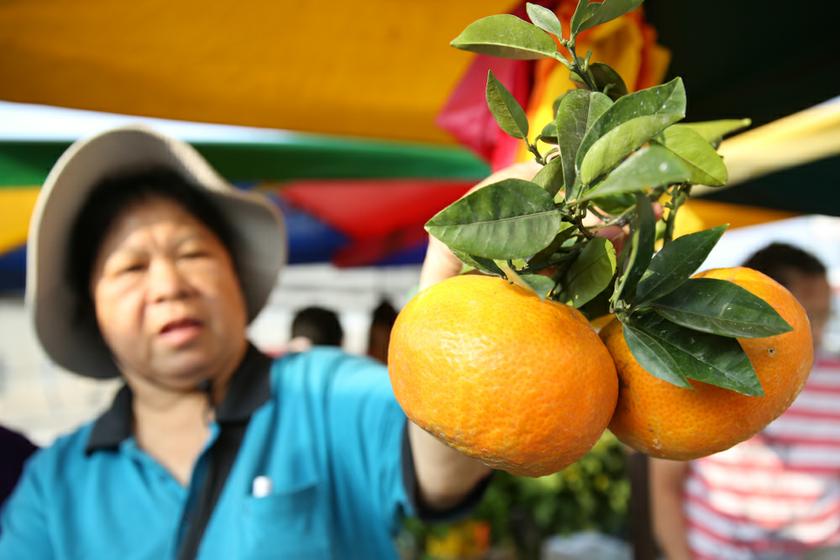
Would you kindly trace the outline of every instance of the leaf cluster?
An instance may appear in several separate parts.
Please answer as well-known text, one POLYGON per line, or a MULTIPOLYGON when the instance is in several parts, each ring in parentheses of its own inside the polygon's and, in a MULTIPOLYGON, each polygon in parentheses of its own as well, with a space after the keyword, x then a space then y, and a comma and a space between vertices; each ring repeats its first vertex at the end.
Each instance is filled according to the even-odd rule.
POLYGON ((725 230, 720 227, 673 239, 674 221, 693 185, 722 186, 727 182, 727 169, 716 149, 724 136, 749 125, 749 120, 726 120, 686 124, 686 91, 681 79, 631 93, 617 72, 604 63, 591 62, 591 51, 581 58, 575 50, 579 33, 636 9, 643 0, 580 0, 565 36, 562 23, 552 11, 535 4, 526 5, 530 23, 511 15, 492 15, 470 24, 451 44, 459 49, 514 59, 552 58, 567 68, 578 87, 555 97, 553 119, 533 134, 524 108, 490 71, 486 87, 486 103, 502 131, 525 142, 541 169, 531 180, 506 179, 479 189, 442 210, 425 225, 429 232, 450 247, 467 266, 534 290, 539 296, 576 307, 591 317, 613 312, 622 323, 627 344, 638 361, 654 375, 688 389, 692 378, 753 396, 763 392, 749 361, 735 338, 771 336, 791 329, 768 304, 736 285, 720 280, 691 278, 725 230), (600 233, 614 226, 629 227, 629 238, 620 254, 600 233), (657 220, 650 205, 662 202, 666 209, 657 220))

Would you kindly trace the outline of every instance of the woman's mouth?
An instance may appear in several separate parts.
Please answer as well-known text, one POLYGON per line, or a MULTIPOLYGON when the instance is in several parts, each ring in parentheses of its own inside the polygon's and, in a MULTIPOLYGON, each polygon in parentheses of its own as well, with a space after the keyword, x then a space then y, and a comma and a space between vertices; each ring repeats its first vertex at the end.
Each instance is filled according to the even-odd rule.
POLYGON ((199 336, 203 327, 203 323, 197 319, 187 318, 183 318, 168 322, 160 329, 159 334, 160 339, 166 344, 174 347, 178 347, 186 344, 192 341, 199 336))

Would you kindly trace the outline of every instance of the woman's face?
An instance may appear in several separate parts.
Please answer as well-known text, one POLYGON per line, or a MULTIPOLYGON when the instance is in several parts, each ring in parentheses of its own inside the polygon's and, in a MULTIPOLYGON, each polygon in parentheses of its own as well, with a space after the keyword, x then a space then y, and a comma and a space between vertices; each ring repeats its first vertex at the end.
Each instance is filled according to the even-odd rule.
POLYGON ((173 390, 193 390, 199 382, 230 374, 245 352, 247 315, 245 303, 230 255, 218 237, 201 222, 175 202, 158 196, 131 205, 118 216, 105 234, 91 274, 91 288, 98 325, 120 368, 129 379, 135 376, 160 387, 173 390))

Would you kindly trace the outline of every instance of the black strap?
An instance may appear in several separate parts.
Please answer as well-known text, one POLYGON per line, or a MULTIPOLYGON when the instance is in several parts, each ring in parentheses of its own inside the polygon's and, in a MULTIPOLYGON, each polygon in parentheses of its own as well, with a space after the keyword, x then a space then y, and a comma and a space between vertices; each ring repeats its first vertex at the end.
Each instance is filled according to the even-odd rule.
POLYGON ((236 459, 252 413, 268 400, 270 393, 270 377, 271 359, 251 347, 232 380, 225 399, 216 409, 216 417, 219 427, 219 434, 205 458, 206 464, 198 467, 206 469, 195 502, 189 505, 182 521, 182 533, 177 556, 178 560, 193 560, 197 555, 204 533, 236 459))
POLYGON ((236 458, 247 427, 247 421, 227 425, 222 427, 218 438, 209 452, 207 472, 197 499, 190 509, 185 520, 184 534, 181 541, 177 557, 180 560, 191 560, 196 558, 203 535, 236 458))

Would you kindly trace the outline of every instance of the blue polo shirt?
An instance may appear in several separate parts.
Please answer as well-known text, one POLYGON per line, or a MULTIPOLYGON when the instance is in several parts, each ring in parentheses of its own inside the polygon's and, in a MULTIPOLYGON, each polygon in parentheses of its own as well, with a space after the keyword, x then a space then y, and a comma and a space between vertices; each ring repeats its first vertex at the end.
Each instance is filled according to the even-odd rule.
MULTIPOLYGON (((53 446, 37 453, 27 466, 23 478, 1 514, 0 558, 147 558, 162 559, 184 557, 185 538, 195 540, 192 556, 209 559, 254 558, 314 559, 325 558, 395 559, 393 540, 404 516, 413 514, 416 489, 404 415, 393 396, 386 369, 374 361, 328 349, 316 349, 306 353, 287 356, 263 367, 253 350, 233 378, 225 400, 218 406, 207 445, 198 459, 189 486, 184 487, 138 445, 131 433, 131 394, 126 388, 118 394, 111 409, 94 423, 58 440, 53 446)), ((477 490, 458 510, 476 501, 481 491, 477 490)))

